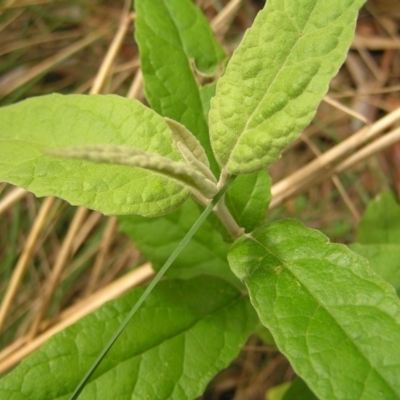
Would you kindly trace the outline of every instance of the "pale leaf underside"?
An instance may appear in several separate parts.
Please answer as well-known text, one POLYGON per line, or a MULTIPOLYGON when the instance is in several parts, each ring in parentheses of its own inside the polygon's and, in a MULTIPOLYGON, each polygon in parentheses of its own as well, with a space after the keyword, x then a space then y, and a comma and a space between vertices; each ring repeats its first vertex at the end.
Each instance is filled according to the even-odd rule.
POLYGON ((73 146, 64 148, 52 149, 45 151, 50 155, 61 157, 85 160, 102 163, 135 167, 151 170, 174 179, 198 191, 208 198, 212 198, 218 191, 217 186, 203 175, 185 163, 173 161, 156 153, 148 153, 141 150, 125 146, 101 145, 73 146))

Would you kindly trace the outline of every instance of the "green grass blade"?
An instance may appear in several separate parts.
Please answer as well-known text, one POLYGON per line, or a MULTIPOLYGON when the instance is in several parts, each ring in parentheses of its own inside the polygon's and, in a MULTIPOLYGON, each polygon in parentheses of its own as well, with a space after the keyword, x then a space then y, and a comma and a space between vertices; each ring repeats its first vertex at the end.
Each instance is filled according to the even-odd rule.
POLYGON ((159 271, 133 307, 131 311, 127 316, 108 343, 106 345, 77 387, 69 400, 76 400, 90 378, 113 345, 141 305, 146 299, 150 293, 167 271, 175 259, 190 240, 208 216, 234 180, 236 176, 233 176, 228 179, 226 183, 219 191, 211 202, 206 208, 184 238, 159 271))

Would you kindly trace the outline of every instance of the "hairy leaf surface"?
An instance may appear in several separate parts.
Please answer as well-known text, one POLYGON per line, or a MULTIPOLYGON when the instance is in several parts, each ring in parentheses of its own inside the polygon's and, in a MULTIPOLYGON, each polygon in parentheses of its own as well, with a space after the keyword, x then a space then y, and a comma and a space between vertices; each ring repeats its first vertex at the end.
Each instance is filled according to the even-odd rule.
POLYGON ((204 113, 200 93, 200 88, 195 78, 196 70, 202 73, 214 73, 225 56, 224 52, 216 40, 208 22, 200 10, 196 8, 191 0, 135 0, 136 20, 135 25, 136 31, 135 36, 139 47, 141 66, 143 73, 146 96, 153 109, 163 115, 179 122, 186 126, 200 141, 205 149, 214 172, 218 168, 211 148, 207 123, 204 113))
POLYGON ((400 303, 392 287, 370 269, 366 260, 342 245, 330 244, 327 238, 319 232, 308 228, 295 220, 283 220, 257 229, 251 234, 236 241, 228 257, 232 269, 244 282, 249 290, 251 301, 259 315, 261 321, 272 333, 279 348, 288 358, 295 370, 321 399, 370 399, 381 398, 394 399, 400 397, 400 346, 400 303))
POLYGON ((121 165, 133 167, 139 167, 150 171, 154 171, 170 178, 175 179, 179 182, 198 191, 208 198, 213 198, 218 190, 215 180, 211 175, 212 182, 198 170, 186 163, 173 161, 156 153, 149 153, 132 147, 124 146, 100 145, 88 145, 86 146, 71 146, 63 148, 46 150, 46 153, 57 157, 87 160, 95 162, 116 165, 121 165))
POLYGON ((327 2, 316 0, 269 0, 264 9, 257 16, 253 25, 246 33, 243 40, 232 57, 223 76, 217 83, 216 96, 212 99, 209 122, 212 146, 219 164, 232 174, 247 173, 261 169, 278 159, 282 150, 297 137, 300 132, 311 120, 319 103, 328 89, 329 83, 343 62, 353 37, 357 13, 365 0, 336 0, 327 2))
POLYGON ((39 196, 55 195, 62 198, 75 205, 82 205, 109 214, 130 214, 134 213, 147 216, 161 215, 173 211, 188 197, 189 191, 175 180, 141 168, 116 165, 96 164, 88 161, 64 159, 45 154, 45 150, 61 148, 73 145, 118 145, 135 147, 149 153, 157 153, 173 161, 183 161, 173 143, 170 131, 163 118, 139 102, 112 95, 68 95, 49 95, 23 101, 17 104, 0 109, 0 181, 4 181, 23 187, 39 196))
MULTIPOLYGON (((247 298, 231 285, 219 279, 207 277, 183 281, 164 281, 157 286, 103 361, 78 399, 160 399, 192 400, 202 393, 210 379, 236 356, 256 324, 257 318, 247 298)), ((99 310, 51 338, 37 351, 27 358, 7 376, 0 381, 0 399, 68 399, 74 388, 100 351, 104 343, 114 332, 144 289, 139 287, 123 297, 108 303, 99 310)))
POLYGON ((204 149, 201 144, 193 134, 184 126, 178 122, 165 117, 166 122, 169 127, 176 146, 186 163, 199 172, 209 180, 214 183, 218 183, 212 172, 209 168, 210 164, 204 149))

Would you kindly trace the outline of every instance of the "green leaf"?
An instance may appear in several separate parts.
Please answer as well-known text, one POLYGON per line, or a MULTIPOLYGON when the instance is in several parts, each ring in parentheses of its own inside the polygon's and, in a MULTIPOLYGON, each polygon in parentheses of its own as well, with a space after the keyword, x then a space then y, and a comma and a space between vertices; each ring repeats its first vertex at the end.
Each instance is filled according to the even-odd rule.
POLYGON ((204 115, 200 93, 200 89, 195 77, 195 70, 205 73, 215 72, 225 57, 223 50, 216 40, 212 31, 206 19, 200 10, 196 8, 191 0, 151 0, 151 7, 149 0, 135 0, 136 15, 135 30, 135 37, 139 47, 141 67, 143 72, 146 96, 153 109, 162 115, 182 123, 198 138, 205 149, 213 171, 217 172, 218 168, 211 147, 208 132, 207 120, 204 115))
POLYGON ((172 120, 168 118, 164 118, 171 131, 172 136, 176 145, 179 143, 183 144, 193 155, 196 159, 207 167, 209 167, 209 162, 206 154, 204 149, 200 143, 194 135, 183 125, 176 121, 172 120))
POLYGON ((211 98, 215 96, 216 88, 216 82, 209 84, 201 88, 200 93, 203 111, 206 121, 208 121, 208 117, 210 109, 210 104, 211 98))
POLYGON ((388 193, 381 193, 377 198, 370 202, 360 222, 357 236, 360 243, 354 243, 349 247, 359 254, 368 259, 373 270, 394 287, 399 295, 400 293, 400 207, 392 194, 388 193))
POLYGON ((210 165, 204 149, 200 143, 192 133, 184 126, 176 121, 166 118, 165 119, 170 129, 177 148, 188 165, 195 169, 213 183, 217 183, 217 180, 209 168, 210 165))
MULTIPOLYGON (((152 263, 154 269, 159 270, 165 261, 180 242, 201 213, 195 203, 189 200, 175 212, 165 216, 151 219, 133 215, 119 217, 120 230, 132 239, 137 247, 152 263)), ((225 243, 217 232, 213 230, 208 223, 204 223, 199 229, 192 239, 182 251, 166 274, 169 278, 180 278, 187 279, 202 274, 217 276, 227 280, 236 285, 241 285, 230 269, 227 260, 229 244, 225 243)))
POLYGON ((144 169, 115 165, 100 165, 88 161, 60 159, 44 154, 44 150, 60 148, 73 145, 102 145, 107 144, 129 146, 148 152, 157 153, 173 161, 182 160, 173 143, 170 131, 163 118, 139 102, 112 95, 74 95, 64 96, 55 94, 31 99, 0 109, 0 181, 5 181, 22 187, 40 196, 54 195, 62 198, 75 205, 82 205, 109 214, 130 214, 135 213, 147 216, 155 216, 171 212, 183 203, 190 193, 185 187, 174 180, 144 169))
POLYGON ((232 215, 241 227, 245 228, 246 232, 251 232, 257 227, 264 223, 271 197, 270 189, 271 185, 271 179, 266 171, 261 171, 251 174, 241 175, 237 177, 232 185, 228 190, 226 196, 226 204, 232 215))
POLYGON ((354 30, 358 11, 365 0, 344 0, 329 2, 314 0, 269 0, 264 9, 257 16, 253 25, 246 33, 243 40, 235 52, 227 67, 225 75, 217 82, 216 96, 212 99, 209 123, 212 146, 219 164, 231 174, 247 173, 262 169, 278 159, 282 150, 297 137, 303 128, 311 121, 319 104, 327 90, 329 83, 343 62, 354 35, 354 30))
POLYGON ((365 245, 357 243, 348 246, 354 251, 367 259, 372 269, 395 288, 399 296, 400 294, 400 244, 375 244, 365 245))
POLYGON ((400 303, 392 287, 370 269, 366 260, 342 245, 331 244, 322 233, 308 228, 296 221, 284 220, 258 228, 251 234, 237 240, 228 256, 229 263, 237 276, 243 280, 249 290, 251 302, 258 313, 261 321, 272 333, 278 347, 288 358, 296 372, 303 378, 314 393, 322 399, 394 399, 400 397, 400 345, 400 303))
MULTIPOLYGON (((229 188, 225 197, 225 202, 229 210, 239 225, 244 228, 246 232, 250 232, 265 222, 265 219, 271 197, 270 189, 271 183, 270 177, 266 171, 260 171, 255 173, 237 176, 231 187, 229 188)), ((231 243, 233 239, 225 227, 216 216, 215 214, 210 214, 208 220, 214 229, 218 231, 226 242, 231 243)))
MULTIPOLYGON (((257 318, 246 297, 226 282, 208 277, 184 281, 164 281, 157 286, 99 367, 82 393, 79 399, 194 399, 203 392, 209 380, 235 357, 254 328, 257 318)), ((104 341, 112 334, 143 290, 138 288, 121 298, 108 303, 99 310, 51 338, 37 351, 27 358, 7 376, 0 380, 0 399, 67 399, 80 379, 102 347, 104 341)))
POLYGON ((182 184, 190 187, 196 190, 208 198, 213 198, 218 191, 215 180, 212 176, 213 182, 196 169, 189 165, 182 162, 176 162, 171 160, 156 153, 149 153, 132 147, 124 146, 100 145, 88 145, 86 146, 71 146, 64 148, 46 150, 45 153, 56 157, 85 160, 114 165, 120 165, 143 168, 147 170, 157 172, 169 178, 175 179, 182 184))
POLYGON ((360 222, 358 230, 358 242, 364 244, 391 243, 399 245, 400 243, 400 206, 391 193, 381 193, 377 198, 370 202, 360 222))

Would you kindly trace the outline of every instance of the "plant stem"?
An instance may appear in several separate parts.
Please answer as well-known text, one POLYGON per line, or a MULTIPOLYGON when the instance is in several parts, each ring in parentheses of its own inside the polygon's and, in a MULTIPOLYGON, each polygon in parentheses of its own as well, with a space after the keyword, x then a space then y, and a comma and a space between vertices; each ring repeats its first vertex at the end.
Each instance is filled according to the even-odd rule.
MULTIPOLYGON (((228 209, 225 203, 225 194, 214 208, 214 212, 219 219, 228 231, 232 238, 235 240, 242 236, 245 232, 244 228, 240 227, 235 220, 228 209)), ((225 169, 222 169, 217 187, 220 188, 224 186, 227 181, 232 177, 225 169)))
POLYGON ((244 235, 245 231, 244 228, 240 227, 235 220, 226 206, 225 201, 225 195, 217 204, 214 208, 214 212, 219 219, 223 224, 230 234, 233 239, 235 240, 244 235))
MULTIPOLYGON (((225 201, 225 197, 224 195, 212 210, 225 227, 229 233, 231 237, 235 240, 241 236, 245 233, 244 228, 240 227, 235 220, 226 206, 225 201)), ((192 196, 193 199, 206 208, 210 204, 210 200, 208 199, 200 193, 194 190, 191 190, 192 196)))

